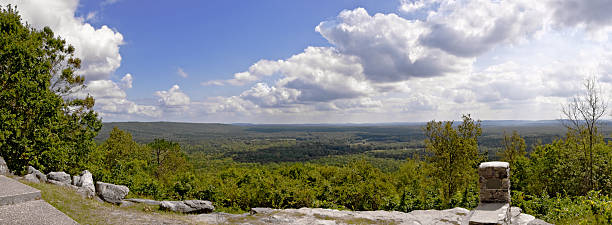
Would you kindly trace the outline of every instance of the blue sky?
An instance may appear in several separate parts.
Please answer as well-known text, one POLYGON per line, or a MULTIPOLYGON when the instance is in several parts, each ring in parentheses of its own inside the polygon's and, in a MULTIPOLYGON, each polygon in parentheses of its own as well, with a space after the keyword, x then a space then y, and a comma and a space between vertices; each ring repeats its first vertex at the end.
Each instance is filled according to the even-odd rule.
POLYGON ((612 4, 604 0, 583 1, 573 0, 459 0, 426 0, 252 1, 200 1, 72 0, 0 0, 0 4, 16 4, 24 20, 38 28, 48 26, 74 46, 84 63, 80 73, 87 78, 87 88, 76 96, 93 95, 96 99, 96 109, 105 121, 154 121, 284 123, 339 123, 402 122, 457 119, 469 113, 476 118, 489 120, 502 119, 518 120, 559 119, 561 105, 581 91, 583 80, 591 78, 597 79, 605 97, 609 97, 612 84, 612 47, 609 37, 612 27, 612 4))
POLYGON ((235 90, 204 88, 199 84, 203 81, 225 79, 237 72, 245 70, 251 65, 261 59, 283 59, 303 50, 309 46, 329 46, 330 44, 313 29, 324 19, 333 18, 344 9, 361 7, 378 12, 396 11, 398 1, 357 1, 353 0, 335 1, 285 1, 281 0, 271 1, 183 1, 170 3, 163 1, 138 1, 121 0, 115 3, 102 5, 99 1, 81 1, 76 14, 85 17, 91 12, 97 12, 90 24, 97 26, 108 25, 123 33, 125 44, 121 46, 122 66, 117 69, 116 74, 146 74, 147 79, 127 92, 132 98, 154 98, 145 90, 153 90, 169 82, 179 84, 181 89, 197 95, 230 95, 235 90), (178 76, 168 77, 176 74, 179 67, 191 76, 187 80, 178 76))

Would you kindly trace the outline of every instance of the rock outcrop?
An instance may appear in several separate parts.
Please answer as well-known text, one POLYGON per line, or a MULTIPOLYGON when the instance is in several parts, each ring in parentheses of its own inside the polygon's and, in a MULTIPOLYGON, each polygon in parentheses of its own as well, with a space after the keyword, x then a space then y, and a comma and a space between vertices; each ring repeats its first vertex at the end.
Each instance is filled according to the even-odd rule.
POLYGON ((40 180, 35 176, 37 175, 32 174, 28 174, 23 177, 24 179, 25 180, 29 182, 36 183, 40 183, 40 180))
POLYGON ((125 201, 133 202, 136 203, 140 203, 148 205, 156 205, 158 206, 162 203, 159 201, 148 199, 140 199, 132 198, 130 199, 125 199, 125 201))
MULTIPOLYGON (((81 193, 87 197, 91 198, 95 196, 96 191, 94 183, 92 174, 87 170, 84 170, 79 177, 78 181, 76 184, 77 187, 79 187, 79 193, 81 193)), ((129 188, 128 191, 129 193, 129 188)))
POLYGON ((27 174, 33 174, 39 181, 40 182, 47 182, 47 176, 33 167, 28 165, 27 174))
MULTIPOLYGON (((463 208, 456 208, 444 210, 416 210, 408 213, 393 211, 347 211, 330 209, 312 208, 288 209, 252 208, 251 213, 239 214, 216 213, 195 215, 190 218, 196 223, 215 224, 411 224, 462 225, 467 225, 471 212, 463 208)), ((512 223, 509 225, 549 225, 546 222, 536 219, 532 216, 527 214, 522 214, 519 209, 513 207, 512 223)))
POLYGON ((210 201, 198 200, 186 200, 184 201, 163 201, 160 203, 160 207, 165 210, 184 213, 209 213, 214 211, 214 207, 210 201))
POLYGON ((99 197, 104 201, 116 204, 120 204, 121 202, 129 192, 129 188, 123 185, 118 185, 101 182, 96 182, 95 187, 96 192, 99 197))
POLYGON ((77 186, 78 183, 80 179, 80 176, 76 175, 74 175, 73 177, 72 175, 72 180, 71 184, 75 186, 77 186))
POLYGON ((72 181, 71 176, 68 174, 62 171, 63 172, 51 172, 47 174, 47 178, 48 182, 55 183, 54 181, 65 184, 66 185, 70 185, 72 181))
POLYGON ((5 175, 10 174, 10 172, 7 165, 5 161, 2 157, 1 155, 0 158, 0 175, 5 175))

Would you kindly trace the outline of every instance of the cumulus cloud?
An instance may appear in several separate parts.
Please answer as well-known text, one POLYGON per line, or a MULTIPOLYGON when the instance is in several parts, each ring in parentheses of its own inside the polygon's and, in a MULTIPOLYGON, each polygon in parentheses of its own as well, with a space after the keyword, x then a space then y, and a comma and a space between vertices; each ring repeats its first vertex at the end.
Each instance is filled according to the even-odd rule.
POLYGON ((364 73, 369 80, 376 82, 393 82, 406 80, 416 77, 426 77, 439 76, 454 72, 458 72, 464 69, 470 64, 471 60, 448 54, 435 48, 429 48, 419 43, 419 36, 429 31, 429 29, 424 22, 417 20, 407 20, 395 14, 376 14, 372 17, 363 7, 352 10, 342 11, 335 20, 323 22, 316 27, 317 31, 344 54, 357 56, 364 69, 364 73))
MULTIPOLYGON (((133 88, 133 76, 127 72, 118 82, 110 79, 121 64, 122 59, 118 49, 123 43, 123 37, 121 33, 104 25, 97 28, 86 22, 95 19, 98 11, 91 11, 84 18, 75 16, 76 11, 79 6, 79 0, 48 1, 44 0, 1 0, 2 5, 9 4, 16 5, 23 20, 35 28, 40 29, 46 26, 50 27, 56 35, 62 38, 75 47, 75 55, 82 60, 81 69, 76 72, 86 77, 86 88, 75 94, 76 97, 83 97, 89 94, 95 98, 96 102, 95 109, 104 119, 139 118, 158 118, 162 116, 162 111, 156 106, 139 104, 128 99, 125 89, 133 88)), ((117 1, 104 1, 111 4, 117 1)))
MULTIPOLYGON (((366 83, 378 83, 402 81, 417 77, 425 77, 440 76, 451 73, 462 71, 468 68, 473 59, 460 57, 449 54, 437 48, 431 48, 420 44, 419 37, 430 30, 422 21, 405 19, 395 14, 376 14, 372 17, 363 7, 352 10, 346 10, 341 12, 336 19, 320 23, 315 29, 335 47, 309 47, 302 53, 293 56, 286 60, 261 60, 249 67, 248 71, 236 73, 233 79, 225 81, 208 81, 202 85, 245 85, 259 80, 263 77, 277 74, 287 77, 322 77, 313 72, 322 71, 327 71, 337 74, 333 76, 347 78, 351 81, 356 81, 366 83)), ((308 87, 313 86, 311 79, 294 81, 293 85, 308 87)), ((354 90, 350 88, 344 90, 354 90)))
POLYGON ((400 0, 400 4, 399 8, 398 8, 400 12, 409 13, 413 13, 417 11, 422 10, 430 6, 435 3, 439 2, 439 0, 400 0))
POLYGON ((367 81, 357 57, 341 54, 336 49, 328 47, 308 47, 304 52, 293 56, 286 60, 271 61, 263 60, 251 66, 248 71, 236 74, 234 79, 227 81, 229 83, 244 83, 258 80, 263 77, 281 73, 284 76, 271 87, 260 82, 239 96, 263 105, 280 104, 288 104, 310 102, 323 102, 339 99, 366 96, 374 92, 374 87, 367 81))
POLYGON ((82 59, 82 66, 78 73, 83 74, 88 82, 89 81, 104 79, 108 79, 120 65, 121 61, 121 56, 119 53, 119 48, 123 43, 123 38, 122 34, 106 26, 95 28, 89 24, 84 22, 85 18, 75 17, 75 13, 79 3, 79 0, 52 1, 44 0, 25 0, 21 1, 13 0, 3 0, 3 4, 12 4, 17 6, 20 14, 24 20, 38 29, 48 26, 58 35, 66 40, 70 44, 74 46, 76 51, 76 56, 82 59))
MULTIPOLYGON (((601 71, 606 57, 575 57, 571 55, 594 54, 588 51, 577 51, 578 47, 557 51, 560 46, 571 46, 578 36, 549 43, 540 39, 544 36, 567 29, 596 27, 602 31, 610 23, 608 14, 585 15, 598 1, 588 3, 565 0, 529 1, 525 0, 505 1, 475 0, 457 1, 435 0, 400 0, 399 11, 409 16, 403 17, 394 13, 373 15, 361 8, 343 11, 335 18, 321 22, 315 29, 333 46, 329 47, 309 47, 287 59, 275 60, 263 59, 252 65, 245 71, 234 74, 233 79, 206 81, 202 85, 254 85, 239 95, 216 99, 223 108, 255 113, 296 112, 380 112, 438 115, 470 111, 482 111, 484 115, 495 115, 496 110, 503 110, 502 115, 513 115, 509 110, 517 106, 549 112, 565 98, 577 92, 585 75, 585 66, 591 71, 601 71), (507 57, 499 62, 492 58, 499 58, 497 47, 523 49, 517 62, 507 57), (571 5, 579 4, 580 13, 571 12, 571 5), (487 57, 477 68, 473 64, 481 57, 487 57), (273 83, 265 83, 272 77, 281 77, 273 83), (534 46, 538 48, 545 46, 546 51, 533 50, 534 46)), ((605 81, 612 80, 612 76, 604 75, 599 79, 605 81)))
POLYGON ((120 82, 121 87, 125 88, 126 89, 132 88, 132 84, 133 80, 132 75, 128 73, 121 79, 121 84, 120 82))
MULTIPOLYGON (((159 105, 141 105, 127 99, 125 90, 132 87, 133 75, 127 74, 117 81, 110 80, 122 60, 118 50, 124 39, 119 32, 105 26, 96 28, 85 22, 95 17, 94 13, 83 18, 74 17, 78 0, 54 1, 33 0, 6 1, 18 5, 25 20, 37 27, 49 26, 76 48, 84 63, 81 72, 89 81, 87 90, 97 99, 97 106, 104 115, 134 115, 157 118, 187 111, 191 115, 225 115, 236 118, 282 118, 288 122, 296 118, 329 120, 340 119, 372 119, 370 115, 385 115, 375 120, 430 119, 451 119, 462 113, 479 112, 481 117, 506 118, 521 116, 532 119, 545 113, 556 115, 560 102, 579 91, 581 80, 596 73, 605 88, 612 89, 612 58, 609 47, 582 45, 576 45, 575 41, 584 41, 585 32, 598 37, 606 37, 612 29, 612 6, 605 1, 551 0, 538 1, 520 0, 504 1, 484 0, 400 0, 399 13, 370 13, 361 8, 343 11, 335 17, 319 23, 314 29, 331 44, 325 47, 308 47, 288 58, 277 60, 262 59, 227 80, 204 81, 202 85, 232 85, 246 87, 229 96, 208 97, 201 101, 193 101, 178 85, 153 93, 159 105), (557 32, 565 36, 556 42, 540 41, 541 37, 557 32), (524 49, 514 56, 504 55, 517 49, 524 49), (541 46, 547 46, 551 51, 539 51, 541 46), (556 52, 557 48, 570 50, 556 52)), ((189 77, 182 68, 177 68, 176 74, 182 77, 189 77)))
POLYGON ((442 3, 436 12, 429 15, 426 22, 431 31, 420 36, 420 42, 430 47, 438 48, 456 56, 473 57, 488 51, 500 44, 512 43, 519 39, 523 39, 529 37, 542 29, 545 24, 543 19, 546 15, 542 4, 538 4, 539 1, 527 1, 521 0, 507 1, 473 0, 471 1, 446 1, 442 3))
MULTIPOLYGON (((127 95, 120 85, 110 80, 96 80, 88 83, 86 88, 77 93, 77 97, 83 97, 89 94, 94 97, 96 104, 96 110, 101 113, 103 118, 108 117, 112 118, 121 116, 127 114, 148 117, 159 117, 162 115, 160 110, 155 106, 145 105, 141 105, 127 99, 127 95)), ((127 74, 124 78, 129 77, 131 81, 131 75, 127 74)))
POLYGON ((295 103, 300 93, 298 90, 279 87, 278 88, 273 86, 271 87, 264 83, 258 83, 250 89, 242 93, 240 97, 246 100, 248 100, 260 106, 266 107, 281 106, 295 103))
POLYGON ((374 99, 369 97, 363 97, 365 98, 349 99, 343 99, 335 101, 331 104, 333 104, 335 108, 343 110, 357 110, 374 111, 379 110, 382 108, 383 104, 381 100, 374 99))
POLYGON ((185 93, 181 91, 179 86, 178 85, 174 85, 167 91, 159 91, 155 92, 155 95, 160 98, 159 99, 158 101, 160 102, 162 106, 169 108, 185 107, 189 105, 190 103, 190 98, 185 93))
POLYGON ((549 0, 549 6, 553 8, 553 15, 557 23, 567 26, 584 26, 589 29, 598 29, 604 27, 609 27, 612 23, 612 4, 607 0, 590 0, 586 1, 578 0, 549 0))

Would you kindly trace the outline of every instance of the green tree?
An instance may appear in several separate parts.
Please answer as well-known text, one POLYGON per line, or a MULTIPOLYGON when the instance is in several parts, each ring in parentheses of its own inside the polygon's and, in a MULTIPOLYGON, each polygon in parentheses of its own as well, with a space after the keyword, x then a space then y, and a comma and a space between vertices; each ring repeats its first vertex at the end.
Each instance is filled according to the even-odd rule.
POLYGON ((511 182, 513 190, 521 190, 525 187, 526 175, 527 177, 526 170, 528 159, 526 156, 526 147, 525 140, 519 135, 517 131, 513 131, 511 137, 504 133, 504 138, 503 143, 504 150, 499 153, 502 161, 508 162, 510 166, 510 170, 511 182))
POLYGON ((425 140, 426 148, 431 154, 429 160, 433 165, 433 175, 438 184, 441 189, 444 205, 449 206, 450 200, 457 191, 468 187, 469 184, 475 183, 477 176, 476 166, 481 162, 483 158, 478 151, 478 138, 482 133, 480 121, 474 121, 469 115, 463 115, 463 122, 455 128, 452 121, 438 122, 434 121, 428 122, 424 129, 426 138, 425 140))
POLYGON ((502 161, 509 162, 510 164, 510 168, 513 168, 513 163, 520 157, 524 157, 526 154, 526 147, 525 140, 519 135, 517 131, 513 131, 512 136, 508 136, 508 135, 504 133, 504 137, 503 144, 504 149, 501 153, 502 161))
POLYGON ((534 150, 530 153, 529 172, 527 187, 527 192, 531 194, 541 195, 548 194, 557 194, 555 193, 574 195, 580 195, 583 184, 584 171, 580 169, 582 162, 576 159, 581 155, 581 152, 572 150, 575 142, 572 138, 557 140, 550 144, 535 146, 534 150))
POLYGON ((181 150, 181 148, 179 144, 175 142, 164 140, 166 139, 155 139, 153 142, 148 144, 151 153, 150 158, 151 163, 154 168, 154 173, 155 177, 159 180, 165 180, 169 177, 168 174, 177 173, 175 172, 183 171, 184 172, 189 169, 189 165, 186 160, 185 154, 181 150))
POLYGON ((81 61, 74 56, 74 48, 58 37, 47 27, 39 31, 22 23, 16 9, 10 6, 0 8, 0 150, 11 170, 21 170, 30 164, 42 170, 66 170, 72 173, 82 168, 89 151, 95 146, 92 138, 96 136, 102 125, 93 109, 94 101, 89 95, 78 99, 73 93, 83 87, 84 78, 75 73, 80 66, 81 61))
POLYGON ((133 139, 131 134, 127 132, 114 127, 110 134, 108 139, 103 142, 91 156, 89 160, 90 164, 89 169, 97 180, 128 186, 133 193, 157 197, 163 194, 159 190, 161 185, 153 178, 152 169, 149 163, 149 150, 147 146, 136 143, 133 139))

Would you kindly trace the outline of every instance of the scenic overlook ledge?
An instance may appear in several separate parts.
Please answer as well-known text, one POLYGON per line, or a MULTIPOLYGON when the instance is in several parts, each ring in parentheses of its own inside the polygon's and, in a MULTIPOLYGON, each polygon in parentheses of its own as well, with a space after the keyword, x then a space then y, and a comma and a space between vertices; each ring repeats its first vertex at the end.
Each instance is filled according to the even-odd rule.
POLYGON ((608 0, 263 0, 252 1, 222 0, 147 1, 129 0, 0 0, 0 225, 79 224, 277 224, 534 225, 612 224, 612 49, 612 1, 608 0))

